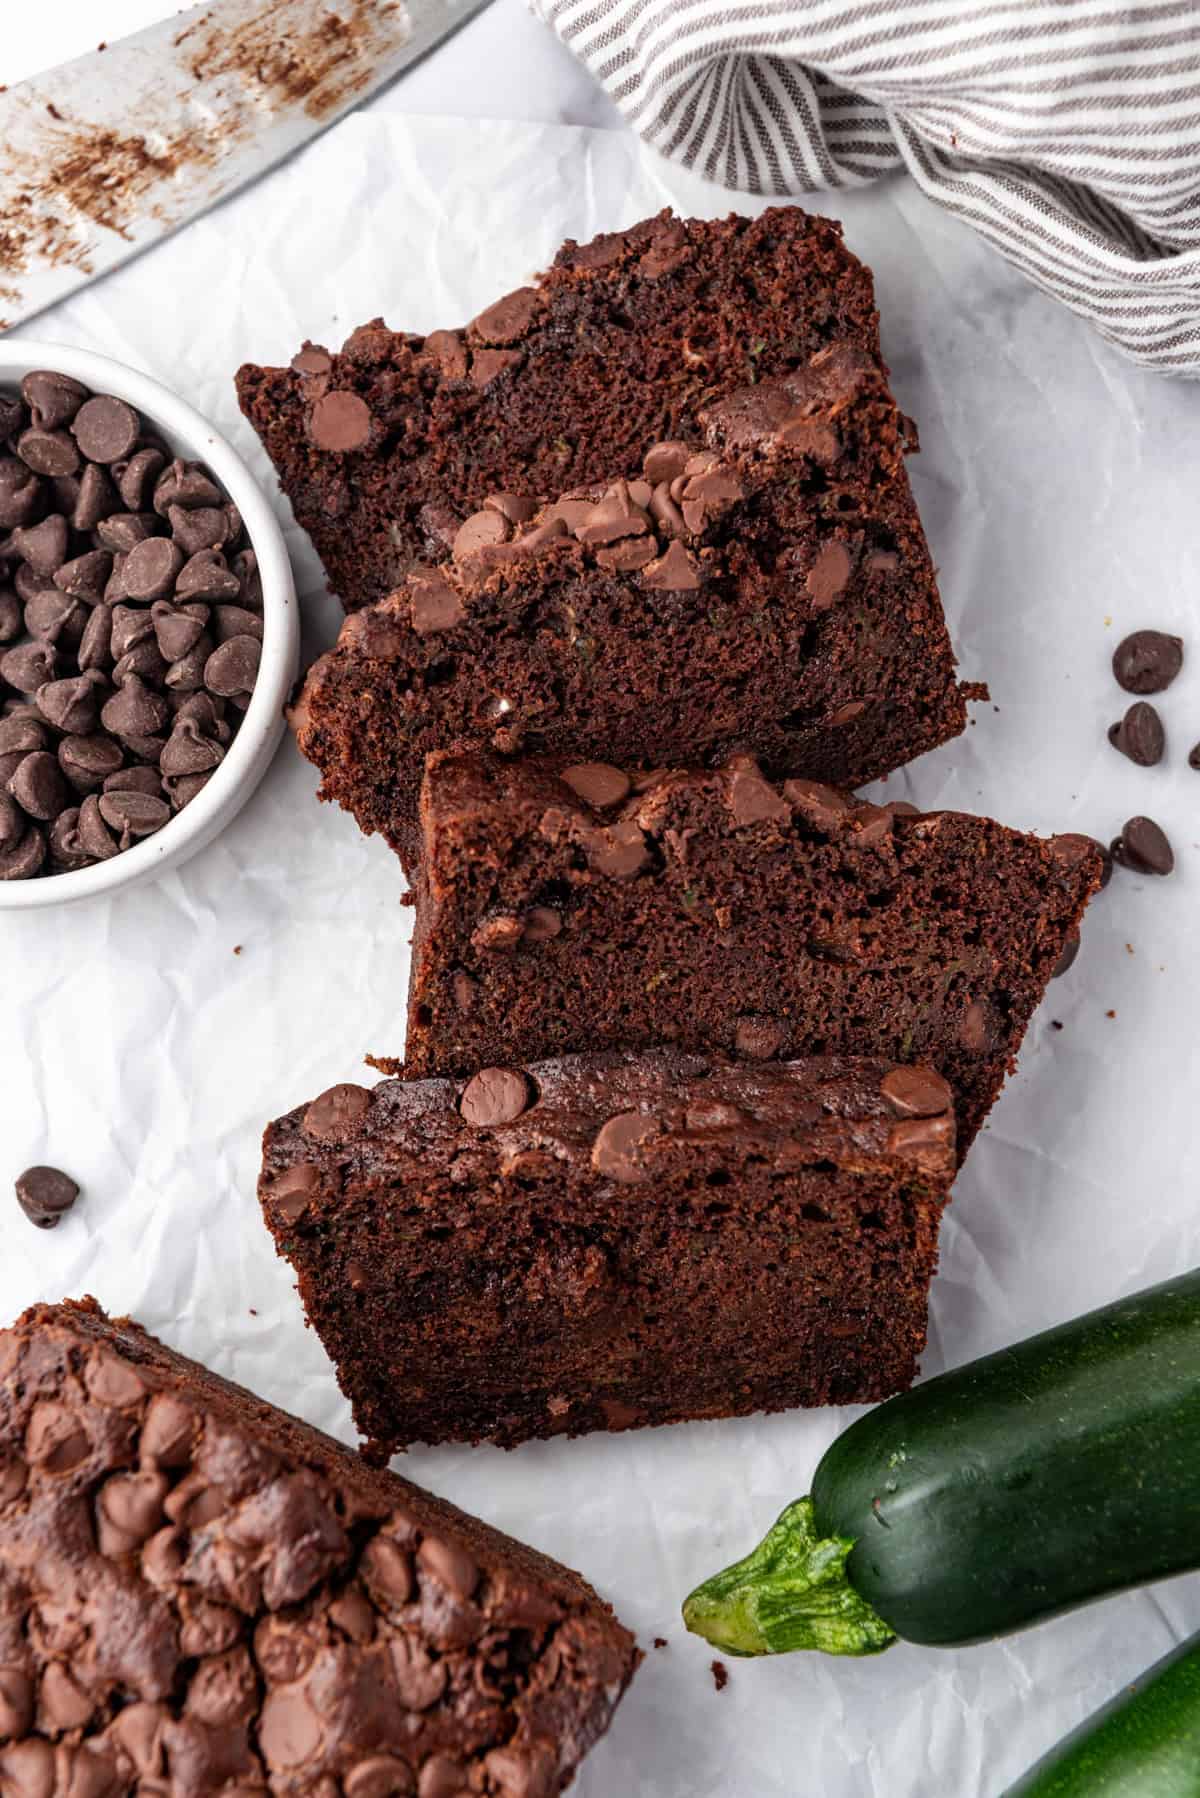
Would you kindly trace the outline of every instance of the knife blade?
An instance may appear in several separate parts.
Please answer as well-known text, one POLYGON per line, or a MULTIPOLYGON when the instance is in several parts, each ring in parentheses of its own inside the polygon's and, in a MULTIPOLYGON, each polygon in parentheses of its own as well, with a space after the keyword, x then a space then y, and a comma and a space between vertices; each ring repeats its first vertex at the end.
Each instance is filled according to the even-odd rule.
POLYGON ((386 84, 487 4, 487 0, 215 0, 0 92, 0 332, 9 329, 145 249, 267 171, 386 84))

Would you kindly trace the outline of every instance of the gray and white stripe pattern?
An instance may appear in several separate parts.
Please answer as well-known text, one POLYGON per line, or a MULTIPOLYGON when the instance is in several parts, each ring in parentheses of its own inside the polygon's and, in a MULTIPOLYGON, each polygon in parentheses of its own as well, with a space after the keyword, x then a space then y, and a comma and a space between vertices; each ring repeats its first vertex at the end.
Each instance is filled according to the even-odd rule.
POLYGON ((927 194, 975 229, 1040 286, 1092 321, 1103 336, 1138 361, 1165 372, 1200 376, 1200 0, 827 0, 532 0, 532 6, 589 67, 637 131, 656 149, 731 189, 778 195, 857 185, 905 167, 927 194))

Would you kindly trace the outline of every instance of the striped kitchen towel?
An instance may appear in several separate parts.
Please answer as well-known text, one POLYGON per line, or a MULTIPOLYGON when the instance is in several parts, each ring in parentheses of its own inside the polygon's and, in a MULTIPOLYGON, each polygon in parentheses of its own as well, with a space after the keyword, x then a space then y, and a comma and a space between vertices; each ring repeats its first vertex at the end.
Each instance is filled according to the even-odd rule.
POLYGON ((534 9, 586 63, 637 131, 655 148, 729 188, 774 195, 861 184, 905 168, 928 195, 974 228, 1035 282, 1092 322, 1102 335, 1136 360, 1161 371, 1200 377, 1200 0, 804 0, 531 0, 534 9))

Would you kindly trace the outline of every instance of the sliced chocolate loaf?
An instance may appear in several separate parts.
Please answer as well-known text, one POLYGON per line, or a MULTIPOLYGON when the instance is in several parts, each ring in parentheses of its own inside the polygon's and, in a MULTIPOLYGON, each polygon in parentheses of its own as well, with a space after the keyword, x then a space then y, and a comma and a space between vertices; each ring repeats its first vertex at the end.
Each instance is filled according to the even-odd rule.
POLYGON ((330 1353, 372 1456, 385 1456, 406 1442, 489 1439, 509 1447, 527 1438, 882 1398, 910 1384, 923 1343, 940 1216, 955 1169, 952 1097, 937 1073, 875 1059, 752 1064, 661 1049, 487 1068, 466 1081, 426 1080, 337 1087, 268 1127, 259 1194, 278 1247, 296 1269, 306 1312, 330 1353))
POLYGON ((1102 873, 1098 846, 1076 835, 1042 839, 955 811, 912 817, 804 779, 772 784, 747 757, 722 770, 661 772, 633 780, 617 767, 586 763, 556 772, 525 761, 447 753, 431 758, 425 785, 405 1067, 410 1074, 456 1073, 576 1051, 674 1042, 684 1049, 720 1048, 749 1057, 863 1053, 930 1063, 947 1079, 955 1095, 960 1156, 966 1152, 1014 1062, 1025 1028, 1102 873))
POLYGON ((845 248, 839 224, 787 206, 754 219, 678 220, 668 212, 582 246, 568 241, 538 283, 499 299, 462 330, 437 330, 426 336, 389 330, 379 319, 354 331, 337 354, 307 344, 286 368, 244 366, 236 377, 240 404, 271 457, 297 519, 313 540, 334 590, 349 610, 381 598, 419 561, 442 558, 464 520, 494 491, 549 495, 633 469, 656 439, 697 435, 700 409, 735 387, 787 373, 836 340, 856 346, 881 366, 872 276, 845 248))
POLYGON ((338 1443, 172 1352, 129 1321, 112 1322, 90 1301, 32 1308, 0 1338, 0 1790, 14 1798, 119 1798, 132 1792, 177 1798, 258 1793, 431 1798, 549 1798, 566 1787, 585 1752, 604 1731, 639 1658, 633 1640, 580 1577, 388 1473, 373 1470, 338 1443))
POLYGON ((419 784, 426 752, 468 747, 642 766, 723 759, 739 748, 752 749, 772 771, 856 784, 892 769, 963 730, 965 712, 931 563, 903 467, 904 428, 877 365, 859 349, 827 349, 782 381, 740 390, 703 411, 703 438, 655 444, 626 481, 567 494, 540 509, 504 494, 494 496, 459 530, 450 564, 411 573, 387 599, 347 619, 336 647, 313 665, 291 718, 301 747, 323 774, 321 793, 354 813, 364 831, 382 831, 411 868, 419 784))

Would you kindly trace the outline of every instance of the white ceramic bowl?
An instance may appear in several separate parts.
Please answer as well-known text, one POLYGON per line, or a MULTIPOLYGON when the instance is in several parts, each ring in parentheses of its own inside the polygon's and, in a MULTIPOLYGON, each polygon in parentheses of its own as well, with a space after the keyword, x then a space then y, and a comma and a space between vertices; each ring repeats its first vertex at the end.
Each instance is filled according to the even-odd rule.
POLYGON ((108 860, 77 871, 0 883, 0 911, 36 909, 114 893, 154 878, 181 863, 209 843, 246 803, 267 769, 284 730, 283 708, 298 671, 300 631, 294 584, 284 541, 268 501, 235 449, 200 413, 153 379, 110 358, 67 346, 0 337, 0 386, 14 386, 28 369, 47 368, 73 376, 97 393, 112 393, 136 408, 178 456, 202 461, 238 508, 262 575, 264 636, 260 668, 251 701, 223 761, 202 791, 158 832, 108 860))

